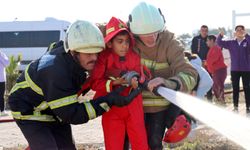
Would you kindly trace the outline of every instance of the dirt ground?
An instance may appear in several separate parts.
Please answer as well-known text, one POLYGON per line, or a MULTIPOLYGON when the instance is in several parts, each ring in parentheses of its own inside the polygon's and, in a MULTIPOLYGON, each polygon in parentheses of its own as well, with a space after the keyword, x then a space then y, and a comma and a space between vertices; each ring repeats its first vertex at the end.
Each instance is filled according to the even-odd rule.
MULTIPOLYGON (((198 122, 198 127, 193 130, 185 141, 177 144, 165 144, 165 149, 186 149, 207 150, 243 150, 243 148, 237 145, 231 141, 221 135, 212 129, 198 122), (177 148, 186 144, 190 146, 191 145, 195 145, 190 148, 177 148)), ((76 143, 79 150, 104 150, 104 143, 102 130, 101 123, 101 116, 99 118, 92 120, 85 124, 81 125, 72 125, 73 135, 76 143)), ((27 146, 27 142, 23 136, 20 130, 14 122, 10 122, 8 123, 0 123, 0 150, 22 150, 27 146)), ((245 104, 242 100, 243 94, 240 95, 241 98, 239 106, 240 110, 239 114, 245 116, 246 116, 245 109, 245 104)), ((225 109, 232 110, 233 108, 231 101, 232 94, 227 94, 227 103, 225 109)))

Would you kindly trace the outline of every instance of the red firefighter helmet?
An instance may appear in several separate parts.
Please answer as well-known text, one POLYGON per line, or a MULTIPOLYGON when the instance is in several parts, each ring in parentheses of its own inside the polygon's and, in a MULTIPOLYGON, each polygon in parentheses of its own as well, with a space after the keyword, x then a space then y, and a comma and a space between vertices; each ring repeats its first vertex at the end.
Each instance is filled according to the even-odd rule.
POLYGON ((175 143, 180 141, 187 137, 187 136, 191 130, 191 126, 190 124, 184 115, 181 115, 177 117, 174 123, 171 128, 169 128, 165 134, 164 138, 163 139, 164 142, 171 143, 175 143))
POLYGON ((133 42, 133 37, 131 33, 130 33, 128 28, 126 24, 127 23, 125 23, 121 20, 115 17, 112 17, 106 26, 106 36, 104 40, 105 40, 105 43, 109 42, 112 38, 116 36, 119 32, 123 31, 127 31, 130 37, 131 42, 133 42))

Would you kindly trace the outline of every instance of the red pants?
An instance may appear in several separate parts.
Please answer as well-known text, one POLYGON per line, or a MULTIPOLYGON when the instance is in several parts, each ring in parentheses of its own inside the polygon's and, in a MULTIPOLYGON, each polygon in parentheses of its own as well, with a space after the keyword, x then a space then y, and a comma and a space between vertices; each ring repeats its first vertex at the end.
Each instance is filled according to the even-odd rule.
POLYGON ((144 117, 142 101, 141 95, 139 95, 136 99, 131 102, 132 103, 127 106, 123 107, 117 107, 113 106, 109 112, 105 113, 102 117, 102 123, 104 135, 105 146, 106 150, 123 150, 124 145, 125 133, 127 132, 129 139, 130 142, 133 150, 148 150, 147 138, 146 133, 144 121, 144 117))

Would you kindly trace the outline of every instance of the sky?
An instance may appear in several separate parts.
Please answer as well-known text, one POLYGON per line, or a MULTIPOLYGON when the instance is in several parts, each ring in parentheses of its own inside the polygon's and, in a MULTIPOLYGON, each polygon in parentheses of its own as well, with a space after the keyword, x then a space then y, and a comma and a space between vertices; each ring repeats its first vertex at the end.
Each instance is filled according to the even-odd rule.
MULTIPOLYGON (((137 4, 143 0, 1 0, 0 18, 0 22, 13 21, 30 21, 45 20, 46 17, 50 17, 71 22, 78 20, 86 20, 99 23, 106 22, 113 16, 117 17, 127 22, 128 15, 137 4)), ((238 13, 250 13, 250 0, 145 0, 145 1, 154 5, 157 7, 161 8, 166 20, 166 25, 168 29, 178 35, 186 33, 196 33, 200 26, 204 24, 211 28, 217 28, 219 27, 232 28, 232 11, 234 10, 238 13)), ((249 28, 250 28, 250 16, 246 16, 244 17, 237 17, 236 24, 242 24, 249 28)))

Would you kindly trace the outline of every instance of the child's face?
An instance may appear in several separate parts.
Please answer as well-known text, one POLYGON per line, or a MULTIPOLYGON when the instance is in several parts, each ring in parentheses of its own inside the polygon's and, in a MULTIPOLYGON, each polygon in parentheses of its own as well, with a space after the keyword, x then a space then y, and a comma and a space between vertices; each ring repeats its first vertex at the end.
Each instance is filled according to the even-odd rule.
POLYGON ((208 38, 206 43, 209 48, 213 46, 215 43, 213 40, 210 40, 208 38))
POLYGON ((115 53, 119 56, 121 56, 121 57, 126 55, 129 49, 130 43, 130 39, 128 34, 124 34, 126 35, 118 35, 113 38, 112 41, 108 42, 107 45, 110 49, 111 47, 115 53))

